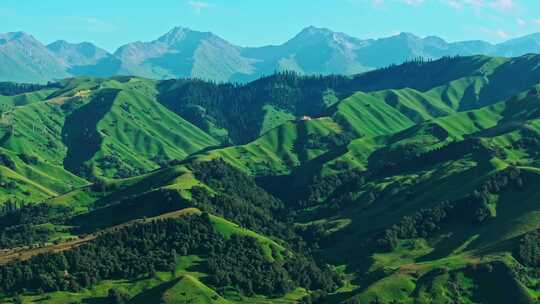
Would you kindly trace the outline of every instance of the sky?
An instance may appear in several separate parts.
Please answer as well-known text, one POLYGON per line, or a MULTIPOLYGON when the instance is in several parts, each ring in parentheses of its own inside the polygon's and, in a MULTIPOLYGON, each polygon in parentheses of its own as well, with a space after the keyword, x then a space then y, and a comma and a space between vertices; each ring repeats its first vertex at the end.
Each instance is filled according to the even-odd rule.
POLYGON ((495 43, 535 32, 540 32, 540 0, 151 0, 95 0, 91 1, 69 0, 0 0, 0 32, 25 31, 46 44, 61 39, 71 42, 89 41, 112 52, 121 45, 135 41, 152 41, 177 25, 201 31, 211 31, 234 44, 242 46, 258 46, 283 43, 308 26, 324 27, 360 38, 380 38, 404 32, 411 32, 420 36, 436 35, 449 41, 474 40, 480 39, 495 43))

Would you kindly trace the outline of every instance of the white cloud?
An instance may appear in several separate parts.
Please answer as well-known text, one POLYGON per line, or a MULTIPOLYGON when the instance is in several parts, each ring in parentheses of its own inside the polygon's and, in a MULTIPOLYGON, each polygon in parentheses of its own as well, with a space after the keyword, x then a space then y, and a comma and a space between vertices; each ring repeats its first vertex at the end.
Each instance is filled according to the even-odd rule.
POLYGON ((481 7, 485 6, 485 4, 484 0, 463 0, 464 4, 469 6, 476 7, 481 7))
MULTIPOLYGON (((380 7, 385 4, 390 3, 397 3, 395 2, 402 3, 408 5, 417 6, 422 4, 426 2, 428 0, 370 0, 371 4, 375 7, 380 7)), ((354 0, 347 0, 350 2, 354 2, 354 0)))
POLYGON ((508 32, 502 29, 495 29, 483 27, 482 27, 476 30, 478 32, 496 41, 503 41, 515 37, 515 35, 508 32))
POLYGON ((96 17, 86 16, 66 16, 64 18, 69 25, 69 29, 78 31, 99 32, 109 32, 117 30, 117 26, 111 22, 100 19, 96 17))
POLYGON ((456 9, 471 8, 476 8, 493 9, 498 10, 503 12, 515 10, 518 6, 517 2, 514 0, 440 0, 444 3, 456 9))
POLYGON ((498 30, 495 32, 498 37, 502 39, 506 39, 510 38, 510 35, 506 32, 502 30, 498 30))
POLYGON ((408 5, 419 5, 425 2, 423 1, 425 0, 403 0, 404 3, 408 5))
POLYGON ((520 27, 525 27, 527 25, 527 21, 525 21, 525 20, 521 18, 517 18, 516 21, 517 25, 520 27))
POLYGON ((501 11, 506 11, 513 10, 518 5, 513 1, 515 0, 494 0, 490 5, 491 7, 501 11))
MULTIPOLYGON (((458 10, 465 9, 486 10, 496 10, 501 12, 505 12, 514 11, 519 8, 517 0, 437 0, 439 2, 447 5, 453 8, 458 10)), ((396 3, 402 3, 408 5, 415 6, 419 6, 436 0, 347 0, 348 2, 353 3, 359 2, 370 3, 375 7, 379 7, 385 4, 396 3)))
POLYGON ((446 0, 445 2, 450 6, 454 8, 455 9, 461 9, 463 8, 463 4, 458 0, 446 0))
POLYGON ((189 2, 188 0, 188 4, 196 13, 200 13, 204 10, 213 7, 213 5, 209 3, 201 1, 190 0, 189 2))

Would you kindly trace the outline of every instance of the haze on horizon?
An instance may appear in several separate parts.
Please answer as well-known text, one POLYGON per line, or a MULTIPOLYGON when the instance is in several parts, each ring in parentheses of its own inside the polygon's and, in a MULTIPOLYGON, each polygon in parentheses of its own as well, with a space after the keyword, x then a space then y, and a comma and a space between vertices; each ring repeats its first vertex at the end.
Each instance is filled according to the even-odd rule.
POLYGON ((154 2, 109 1, 77 2, 62 0, 41 1, 37 0, 4 0, 0 6, 0 32, 24 31, 47 43, 62 39, 71 42, 89 41, 112 52, 121 45, 134 41, 151 41, 178 25, 201 31, 210 31, 237 45, 244 46, 259 46, 283 43, 307 26, 324 27, 360 38, 379 38, 403 32, 410 32, 421 36, 436 35, 449 41, 484 40, 494 43, 540 31, 540 7, 540 2, 521 0, 317 0, 310 1, 304 0, 291 1, 279 0, 266 3, 243 0, 236 1, 216 0, 162 0, 157 6, 154 2))

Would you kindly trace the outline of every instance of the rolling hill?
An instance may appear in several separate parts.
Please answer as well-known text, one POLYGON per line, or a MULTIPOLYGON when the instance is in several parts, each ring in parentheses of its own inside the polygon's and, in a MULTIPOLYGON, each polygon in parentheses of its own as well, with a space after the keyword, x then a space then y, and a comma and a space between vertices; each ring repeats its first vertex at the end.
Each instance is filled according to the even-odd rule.
POLYGON ((510 59, 482 56, 447 58, 435 61, 417 61, 348 77, 339 76, 317 77, 302 77, 294 73, 283 73, 263 78, 245 85, 215 84, 200 81, 171 80, 162 82, 160 86, 160 100, 167 107, 208 133, 221 138, 224 143, 245 144, 257 138, 270 129, 295 118, 306 115, 313 118, 336 115, 346 120, 347 111, 362 111, 355 102, 337 104, 337 101, 349 98, 354 94, 357 99, 361 97, 371 104, 375 99, 382 100, 387 104, 387 110, 393 107, 394 114, 385 113, 394 117, 387 119, 398 119, 397 124, 417 123, 423 120, 462 111, 475 109, 501 101, 521 92, 538 83, 540 76, 536 69, 540 58, 535 54, 510 59), (336 107, 347 108, 349 104, 355 107, 336 114, 336 107))
POLYGON ((132 78, 104 80, 88 78, 84 79, 70 79, 62 82, 60 89, 52 90, 48 88, 29 93, 5 97, 2 127, 0 133, 3 162, 3 166, 8 172, 5 179, 25 181, 12 189, 5 188, 7 197, 22 199, 28 199, 35 194, 21 186, 31 180, 33 184, 28 186, 40 192, 33 200, 66 192, 73 187, 78 187, 87 183, 84 179, 93 179, 99 176, 108 177, 126 177, 156 169, 162 164, 174 159, 181 159, 194 152, 213 145, 217 145, 218 141, 160 105, 156 100, 155 84, 151 81, 132 78))
POLYGON ((3 123, 0 135, 0 197, 3 203, 0 212, 0 263, 0 299, 9 303, 16 301, 59 303, 129 299, 129 303, 163 302, 228 303, 535 303, 540 296, 538 270, 540 215, 538 186, 540 182, 540 78, 537 54, 511 58, 479 56, 418 60, 352 76, 307 77, 283 72, 244 85, 220 84, 190 79, 157 81, 135 77, 73 78, 44 86, 4 85, 7 93, 1 97, 3 123))

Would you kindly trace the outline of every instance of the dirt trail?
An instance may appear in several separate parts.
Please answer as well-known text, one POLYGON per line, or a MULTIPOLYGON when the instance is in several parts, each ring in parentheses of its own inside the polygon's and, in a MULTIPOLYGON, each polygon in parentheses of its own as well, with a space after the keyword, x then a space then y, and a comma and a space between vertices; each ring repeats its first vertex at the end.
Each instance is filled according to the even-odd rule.
POLYGON ((201 211, 195 208, 189 208, 181 210, 146 219, 139 219, 105 229, 98 232, 57 244, 42 246, 44 247, 31 248, 27 247, 17 248, 4 251, 0 251, 0 265, 8 264, 10 262, 27 260, 39 254, 60 252, 68 250, 84 244, 93 240, 104 234, 111 233, 117 230, 131 226, 138 223, 143 223, 150 222, 154 220, 178 218, 183 216, 202 213, 201 211))

